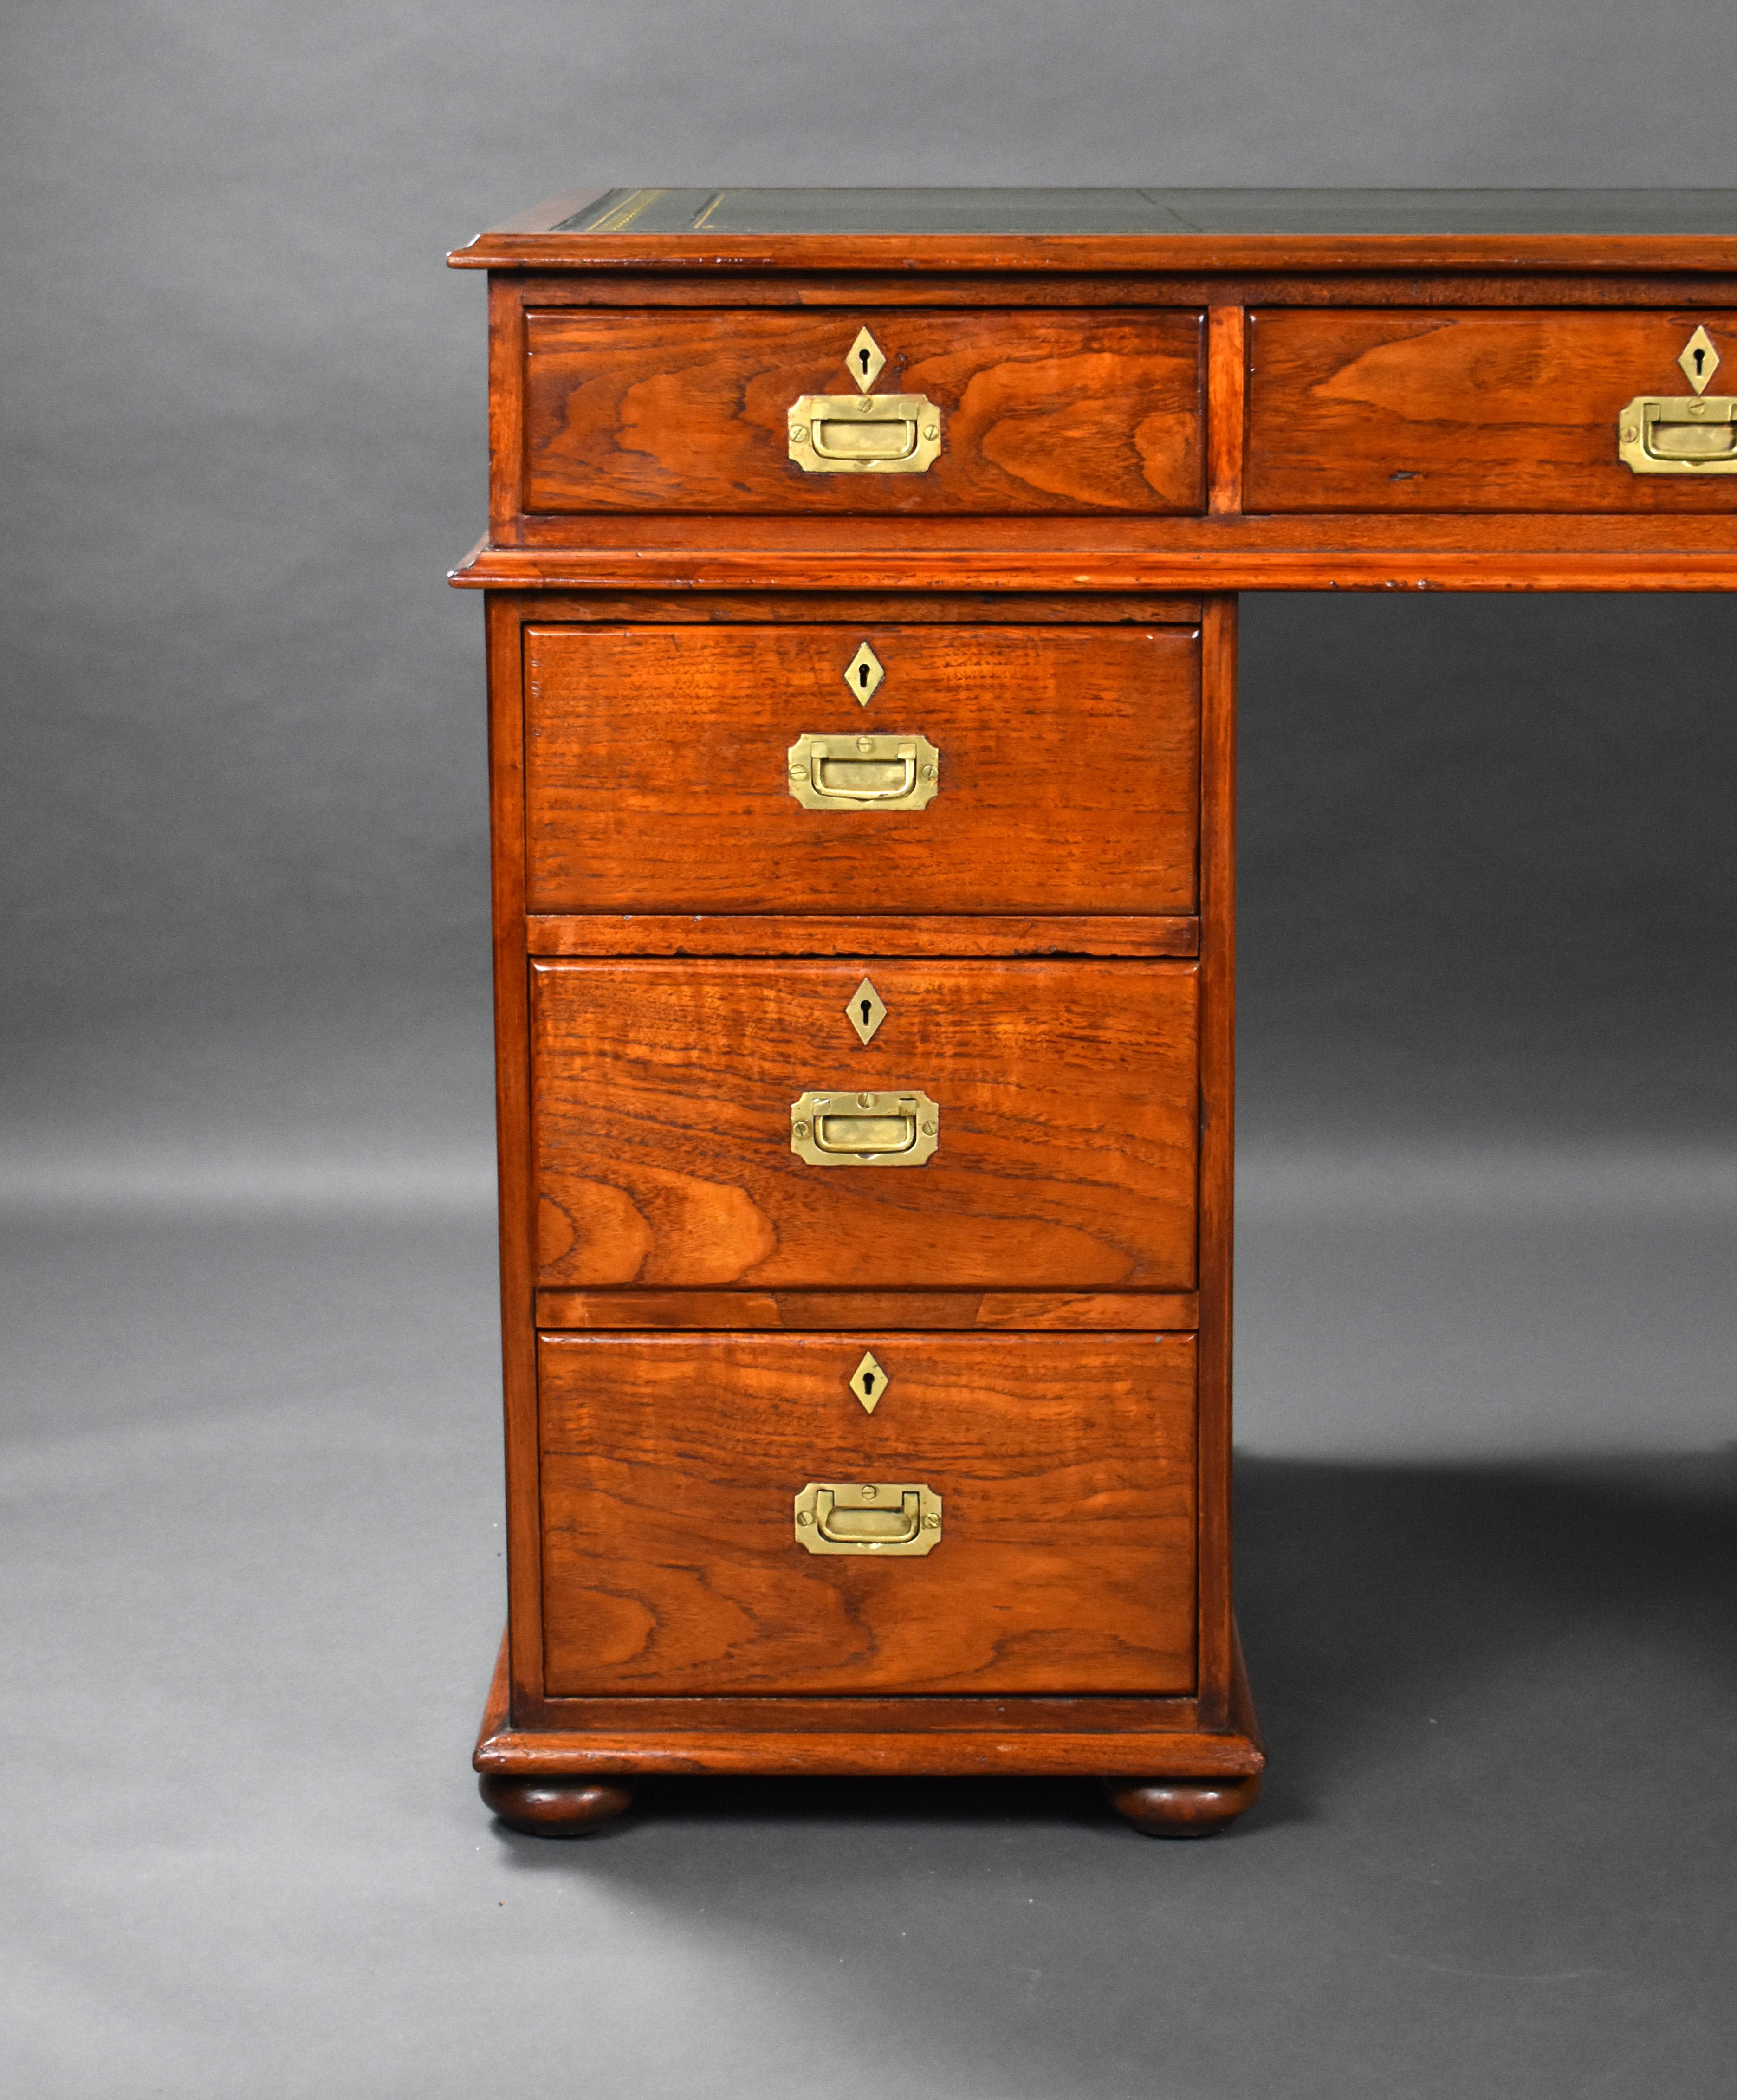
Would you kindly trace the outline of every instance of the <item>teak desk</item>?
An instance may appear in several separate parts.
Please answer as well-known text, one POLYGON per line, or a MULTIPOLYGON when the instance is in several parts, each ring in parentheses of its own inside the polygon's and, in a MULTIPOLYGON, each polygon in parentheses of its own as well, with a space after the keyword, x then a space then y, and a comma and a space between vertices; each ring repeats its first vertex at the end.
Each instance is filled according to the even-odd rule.
POLYGON ((571 1835, 619 1814, 644 1772, 1094 1774, 1141 1829, 1214 1830, 1254 1800, 1263 1761, 1232 1618, 1229 1517, 1236 593, 1253 589, 1727 590, 1737 585, 1737 194, 610 191, 554 200, 451 258, 490 273, 490 532, 452 579, 487 593, 491 724, 510 1620, 475 1759, 489 1804, 518 1828, 571 1835))

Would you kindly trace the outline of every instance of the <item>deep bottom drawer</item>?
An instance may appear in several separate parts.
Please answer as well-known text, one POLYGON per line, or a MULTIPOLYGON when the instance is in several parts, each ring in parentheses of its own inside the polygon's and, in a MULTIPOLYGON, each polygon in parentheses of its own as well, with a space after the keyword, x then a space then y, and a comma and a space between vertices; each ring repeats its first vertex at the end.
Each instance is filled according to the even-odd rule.
POLYGON ((545 1682, 553 1697, 628 1693, 1153 1693, 1188 1692, 1195 1679, 1195 1339, 1175 1333, 1152 1335, 540 1336, 540 1343, 545 1682), (837 1546, 911 1539, 928 1551, 810 1551, 816 1520, 837 1546), (852 1381, 867 1351, 875 1359, 867 1408, 852 1381))

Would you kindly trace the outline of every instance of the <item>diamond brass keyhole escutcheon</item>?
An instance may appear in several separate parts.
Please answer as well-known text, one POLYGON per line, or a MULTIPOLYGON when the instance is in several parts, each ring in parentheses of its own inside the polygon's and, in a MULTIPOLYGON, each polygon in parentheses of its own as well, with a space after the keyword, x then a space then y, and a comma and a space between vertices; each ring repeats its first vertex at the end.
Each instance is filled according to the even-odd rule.
POLYGON ((850 1389, 867 1414, 872 1414, 884 1395, 889 1382, 887 1374, 871 1351, 865 1353, 849 1380, 850 1389))
POLYGON ((1681 353, 1678 362, 1696 395, 1704 393, 1722 360, 1704 326, 1698 326, 1681 353))
POLYGON ((847 686, 860 704, 866 707, 886 677, 884 668, 867 642, 864 640, 846 667, 844 675, 847 686))
POLYGON ((870 1043, 886 1017, 888 1010, 870 978, 866 975, 852 995, 846 1011, 853 1027, 863 1045, 870 1043))
POLYGON ((885 365, 885 356, 866 325, 859 332, 851 346, 847 360, 852 376, 860 391, 866 393, 885 365))

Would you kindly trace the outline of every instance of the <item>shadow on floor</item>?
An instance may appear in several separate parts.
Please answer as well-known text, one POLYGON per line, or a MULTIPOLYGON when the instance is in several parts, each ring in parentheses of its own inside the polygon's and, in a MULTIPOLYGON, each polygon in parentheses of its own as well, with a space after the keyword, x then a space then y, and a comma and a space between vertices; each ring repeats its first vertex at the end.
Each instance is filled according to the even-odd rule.
MULTIPOLYGON (((1395 1720, 1422 1706, 1444 1709, 1528 1670, 1529 1658, 1605 1640, 1613 1655, 1692 1646, 1702 1679, 1737 1683, 1737 1445, 1693 1458, 1475 1467, 1349 1464, 1241 1458, 1237 1471, 1238 1617, 1271 1762, 1263 1795, 1244 1828, 1311 1819, 1321 1788, 1361 1764, 1395 1720)), ((628 1835, 641 1819, 754 1822, 1088 1824, 1115 1821, 1090 1782, 1022 1780, 765 1779, 661 1779, 643 1784, 634 1815, 585 1846, 628 1835)), ((516 1838, 496 1825, 501 1842, 551 1863, 571 1848, 516 1838)))
MULTIPOLYGON (((1356 1767, 1394 1717, 1424 1706, 1437 1712, 1523 1677, 1570 1647, 1589 1652, 1585 1667, 1595 1674, 1601 1645, 1616 1671, 1625 1657, 1659 1648, 1693 1648, 1700 1678, 1737 1683, 1737 1448, 1682 1458, 1491 1467, 1360 1466, 1245 1459, 1238 1462, 1237 1499, 1238 1610, 1271 1762, 1260 1815, 1303 1816, 1330 1776, 1356 1767)), ((1516 1760, 1536 1754, 1530 1745, 1514 1744, 1516 1760)))

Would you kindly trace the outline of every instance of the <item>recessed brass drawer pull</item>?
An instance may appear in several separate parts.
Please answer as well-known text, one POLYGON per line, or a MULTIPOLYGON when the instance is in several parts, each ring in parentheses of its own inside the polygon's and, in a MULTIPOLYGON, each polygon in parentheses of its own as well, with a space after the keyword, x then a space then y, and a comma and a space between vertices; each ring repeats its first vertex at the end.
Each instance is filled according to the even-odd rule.
POLYGON ((918 1166, 925 1163, 937 1150, 940 1107, 924 1093, 914 1090, 880 1093, 805 1092, 791 1106, 791 1150, 805 1161, 820 1166, 918 1166))
POLYGON ((813 1555, 927 1555, 941 1540, 942 1524, 942 1498, 924 1484, 889 1483, 851 1484, 809 1482, 795 1497, 795 1542, 813 1555))
POLYGON ((938 791, 939 751, 922 735, 825 735, 805 732, 790 748, 786 758, 789 794, 805 808, 818 810, 884 809, 917 810, 925 807, 938 791))
POLYGON ((1637 398, 1623 409, 1619 418, 1619 448, 1621 458, 1635 474, 1737 474, 1737 397, 1637 398))
POLYGON ((941 410, 923 395, 800 396, 787 411, 789 457, 809 473, 920 473, 927 470, 941 449, 941 410))

